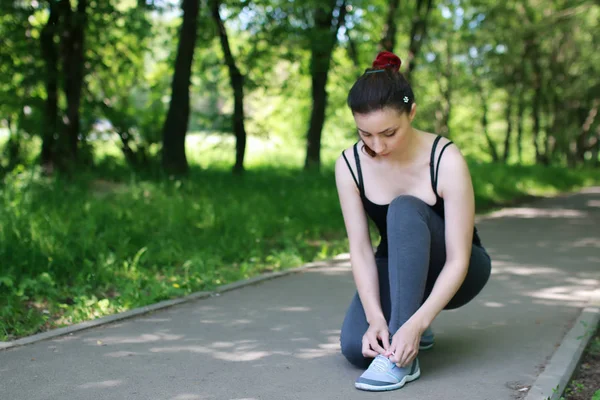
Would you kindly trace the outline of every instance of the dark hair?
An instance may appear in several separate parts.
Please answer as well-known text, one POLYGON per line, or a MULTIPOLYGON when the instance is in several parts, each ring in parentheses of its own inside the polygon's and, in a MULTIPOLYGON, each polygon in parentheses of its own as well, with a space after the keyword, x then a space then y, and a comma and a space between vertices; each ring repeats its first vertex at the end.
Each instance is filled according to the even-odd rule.
POLYGON ((409 113, 413 104, 415 99, 411 86, 404 76, 399 71, 401 64, 400 58, 391 52, 383 51, 378 54, 372 65, 372 68, 367 69, 364 74, 359 77, 351 89, 348 95, 347 103, 353 113, 364 114, 386 108, 392 108, 401 113, 405 112, 409 113))

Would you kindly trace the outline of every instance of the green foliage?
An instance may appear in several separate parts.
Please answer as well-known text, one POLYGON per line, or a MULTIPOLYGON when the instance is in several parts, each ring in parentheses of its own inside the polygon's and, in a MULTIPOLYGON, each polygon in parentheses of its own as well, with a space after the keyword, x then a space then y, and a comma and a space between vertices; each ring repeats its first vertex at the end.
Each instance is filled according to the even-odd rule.
MULTIPOLYGON (((423 48, 416 56, 417 68, 410 73, 419 109, 419 128, 443 133, 445 116, 452 139, 461 143, 466 154, 487 161, 489 149, 481 130, 482 100, 473 83, 479 78, 489 107, 489 135, 501 154, 509 119, 513 126, 508 163, 534 163, 532 102, 539 83, 542 96, 539 145, 552 164, 563 165, 592 161, 599 156, 591 152, 600 118, 585 120, 594 113, 593 105, 600 88, 597 78, 599 61, 592 45, 599 41, 597 25, 600 7, 593 2, 545 0, 542 4, 513 1, 498 3, 487 0, 441 1, 431 12, 423 48), (523 126, 522 157, 517 157, 516 125, 523 126), (535 58, 543 72, 537 84, 532 67, 535 58), (512 111, 508 118, 505 111, 512 100, 512 111)), ((99 134, 94 123, 103 119, 112 122, 105 133, 122 139, 123 145, 147 159, 159 141, 168 103, 180 13, 175 3, 155 3, 111 1, 89 3, 86 36, 86 78, 82 102, 82 139, 90 133, 99 134)), ((236 62, 245 77, 247 130, 250 136, 276 138, 302 148, 310 111, 310 40, 316 8, 324 4, 314 1, 259 0, 238 2, 224 1, 222 9, 236 62)), ((3 2, 0 24, 3 45, 0 49, 0 127, 8 128, 16 141, 39 134, 45 98, 44 85, 45 68, 40 53, 40 31, 48 19, 47 1, 3 2)), ((353 134, 352 121, 345 104, 346 93, 358 75, 369 65, 379 48, 388 1, 349 1, 346 19, 338 35, 339 45, 334 54, 328 86, 329 99, 323 139, 324 148, 353 134)), ((192 80, 190 130, 231 133, 232 95, 215 28, 205 7, 199 17, 198 42, 192 80)), ((396 51, 407 65, 410 34, 416 10, 414 2, 402 2, 397 17, 398 33, 396 51)), ((8 161, 6 154, 1 164, 15 166, 21 160, 8 161)), ((59 96, 60 107, 64 108, 65 96, 59 96)))
POLYGON ((469 162, 478 207, 485 209, 498 204, 503 204, 524 196, 538 196, 558 193, 570 190, 574 187, 583 187, 599 183, 597 172, 592 169, 569 169, 557 167, 507 165, 489 163, 469 162))
POLYGON ((598 335, 593 338, 592 339, 589 345, 589 350, 590 354, 597 356, 600 356, 600 332, 598 335))
MULTIPOLYGON (((0 279, 0 335, 5 339, 77 322, 214 287, 268 271, 297 266, 305 262, 347 251, 345 231, 339 208, 332 167, 337 151, 326 158, 326 167, 322 173, 299 173, 303 158, 291 147, 267 147, 268 141, 250 141, 249 171, 244 177, 229 174, 229 160, 218 158, 217 154, 229 154, 230 142, 213 153, 213 160, 204 157, 202 169, 192 156, 190 178, 184 181, 166 179, 151 172, 134 173, 107 149, 96 168, 69 178, 46 178, 38 170, 19 167, 5 177, 0 188, 0 256, 4 263, 0 279)), ((470 162, 479 212, 521 196, 553 193, 592 183, 593 171, 523 167, 470 162)), ((203 149, 216 144, 199 140, 188 145, 203 149)))
MULTIPOLYGON (((327 85, 328 105, 322 143, 323 174, 297 173, 303 162, 306 130, 311 108, 310 53, 315 11, 323 1, 262 0, 237 2, 224 0, 222 12, 237 65, 245 76, 246 126, 249 136, 245 177, 231 177, 228 172, 234 157, 231 118, 233 106, 229 80, 213 24, 206 8, 201 10, 192 79, 188 147, 192 173, 188 181, 173 181, 162 175, 157 160, 170 91, 180 14, 176 2, 90 1, 86 28, 85 79, 80 110, 82 118, 80 146, 89 153, 77 176, 47 178, 34 167, 39 155, 45 100, 45 67, 40 52, 40 33, 48 19, 48 1, 0 1, 0 177, 0 260, 0 336, 8 338, 99 316, 244 278, 265 270, 283 268, 345 250, 345 236, 335 194, 331 166, 341 149, 356 140, 354 123, 345 103, 349 88, 376 55, 388 2, 381 0, 348 2, 345 24, 339 32, 327 85), (128 153, 136 172, 123 165, 122 153, 128 153), (107 122, 103 131, 97 121, 107 122)), ((591 146, 598 135, 599 117, 591 118, 600 91, 597 24, 600 8, 594 1, 555 0, 533 1, 443 0, 432 10, 424 43, 410 77, 418 103, 416 128, 436 132, 446 128, 469 160, 479 211, 525 196, 559 192, 598 182, 597 173, 586 168, 563 169, 559 166, 599 162, 591 146), (488 135, 501 154, 509 122, 513 128, 507 165, 492 164, 482 125, 484 103, 488 109, 488 135), (541 93, 539 136, 534 143, 534 98, 541 93), (554 167, 536 166, 535 142, 554 167), (516 128, 521 123, 523 157, 517 157, 516 128)), ((400 2, 396 50, 406 65, 416 2, 400 2)), ((61 122, 66 104, 61 77, 58 103, 61 122)))
POLYGON ((133 153, 129 161, 138 165, 147 164, 151 145, 161 142, 162 136, 161 128, 166 115, 167 105, 165 98, 170 86, 172 63, 170 51, 174 49, 172 22, 167 22, 161 14, 136 5, 125 6, 117 1, 98 3, 97 8, 92 12, 87 44, 90 49, 88 55, 91 73, 89 78, 87 104, 83 108, 90 122, 103 120, 111 124, 93 131, 98 135, 115 134, 122 142, 122 148, 133 153))
POLYGON ((573 376, 567 386, 564 395, 561 399, 588 399, 592 400, 597 399, 600 391, 597 387, 597 371, 600 366, 600 336, 600 331, 597 331, 597 325, 589 326, 587 322, 581 321, 585 330, 585 334, 581 337, 582 339, 590 335, 590 340, 585 349, 579 364, 574 372, 573 376))
POLYGON ((78 178, 77 182, 44 179, 31 171, 15 171, 6 177, 0 197, 2 203, 0 235, 0 257, 4 260, 0 292, 4 337, 34 332, 47 326, 59 326, 189 293, 244 278, 262 271, 294 266, 315 258, 330 256, 343 250, 343 225, 337 210, 337 199, 331 175, 309 175, 286 169, 264 168, 247 173, 243 178, 232 177, 227 170, 195 171, 190 181, 151 181, 138 179, 117 183, 108 183, 91 176, 78 178))
POLYGON ((41 110, 43 94, 41 83, 39 79, 43 72, 43 65, 39 56, 39 35, 38 22, 40 17, 39 13, 32 14, 31 9, 12 2, 3 2, 0 6, 0 35, 2 42, 0 49, 0 129, 7 129, 14 146, 14 159, 8 154, 4 154, 6 161, 0 160, 0 165, 12 167, 22 161, 19 142, 24 134, 32 134, 37 131, 41 123, 41 110))

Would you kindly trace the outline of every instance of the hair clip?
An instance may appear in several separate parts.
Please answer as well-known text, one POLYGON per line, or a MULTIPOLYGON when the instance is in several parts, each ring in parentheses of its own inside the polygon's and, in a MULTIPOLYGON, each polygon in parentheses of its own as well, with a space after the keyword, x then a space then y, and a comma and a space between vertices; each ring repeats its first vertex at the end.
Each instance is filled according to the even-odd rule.
POLYGON ((404 96, 403 101, 405 102, 403 103, 407 103, 409 102, 409 98, 408 96, 404 96))
POLYGON ((374 73, 383 72, 386 70, 384 69, 376 69, 374 70, 370 70, 365 72, 365 74, 370 74, 374 73))

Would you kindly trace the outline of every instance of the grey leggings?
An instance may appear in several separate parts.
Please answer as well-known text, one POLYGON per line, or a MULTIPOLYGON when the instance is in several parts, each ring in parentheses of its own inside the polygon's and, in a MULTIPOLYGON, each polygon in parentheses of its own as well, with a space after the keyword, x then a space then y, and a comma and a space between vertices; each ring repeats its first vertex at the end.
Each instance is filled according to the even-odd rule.
MULTIPOLYGON (((377 258, 376 263, 378 271, 381 307, 388 325, 391 336, 416 312, 429 295, 445 263, 446 258, 444 220, 427 204, 414 196, 400 196, 391 203, 388 210, 387 219, 388 258, 377 258)), ((356 293, 345 316, 341 332, 341 352, 352 364, 365 369, 371 361, 362 355, 362 338, 369 326, 358 293, 356 293)), ((467 276, 458 291, 444 309, 454 309, 466 304, 480 292, 488 281, 491 271, 491 259, 483 247, 473 245, 467 276)))

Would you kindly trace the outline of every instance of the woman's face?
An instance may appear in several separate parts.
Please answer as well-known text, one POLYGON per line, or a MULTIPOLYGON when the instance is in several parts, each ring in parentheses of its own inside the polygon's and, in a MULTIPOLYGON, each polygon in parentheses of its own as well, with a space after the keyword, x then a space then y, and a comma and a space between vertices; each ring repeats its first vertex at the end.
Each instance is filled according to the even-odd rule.
POLYGON ((396 110, 388 108, 371 112, 367 114, 354 114, 355 122, 360 136, 364 143, 379 156, 386 157, 403 147, 412 134, 412 130, 411 123, 414 117, 416 110, 415 104, 413 104, 410 113, 400 113, 396 110))

